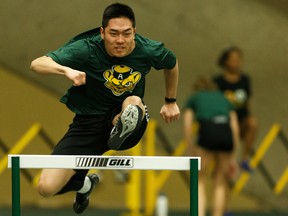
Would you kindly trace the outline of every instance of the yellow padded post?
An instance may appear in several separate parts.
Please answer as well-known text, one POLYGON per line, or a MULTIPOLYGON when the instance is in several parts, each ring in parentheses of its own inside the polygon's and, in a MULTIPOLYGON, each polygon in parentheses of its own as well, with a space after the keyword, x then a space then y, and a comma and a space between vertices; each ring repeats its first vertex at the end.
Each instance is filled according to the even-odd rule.
MULTIPOLYGON (((132 216, 141 216, 142 214, 140 213, 141 207, 141 175, 140 170, 132 170, 129 175, 130 175, 129 181, 128 182, 125 187, 126 191, 126 208, 130 210, 130 212, 123 215, 132 216)), ((133 156, 137 156, 141 155, 141 140, 136 146, 129 151, 133 156)))
POLYGON ((9 151, 8 153, 4 155, 4 156, 0 161, 0 175, 6 168, 7 170, 8 158, 8 154, 20 154, 25 148, 37 135, 41 129, 41 125, 38 123, 34 123, 27 131, 16 143, 9 151))
MULTIPOLYGON (((146 173, 146 191, 145 202, 145 215, 149 216, 153 216, 156 200, 157 194, 158 192, 156 188, 156 184, 155 179, 156 181, 156 175, 155 171, 151 170, 147 170, 146 173)), ((156 132, 157 122, 154 120, 150 119, 146 132, 146 146, 145 144, 146 152, 146 156, 154 156, 156 151, 155 149, 156 141, 156 132)))
POLYGON ((280 178, 279 179, 276 184, 273 191, 276 195, 279 195, 283 190, 286 185, 287 185, 288 181, 288 167, 287 167, 280 178))
MULTIPOLYGON (((271 145, 278 135, 280 131, 280 125, 275 123, 276 124, 273 124, 269 131, 264 138, 260 145, 258 149, 252 158, 249 163, 251 168, 255 169, 264 156, 266 152, 267 152, 271 145)), ((247 172, 243 172, 242 174, 236 183, 233 189, 233 192, 236 193, 240 193, 246 184, 250 177, 250 174, 247 172)))
MULTIPOLYGON (((167 180, 172 171, 170 170, 165 170, 160 172, 157 178, 157 190, 159 191, 163 186, 167 180)), ((173 153, 172 156, 180 156, 184 154, 186 150, 187 147, 186 142, 182 141, 181 141, 173 153)))

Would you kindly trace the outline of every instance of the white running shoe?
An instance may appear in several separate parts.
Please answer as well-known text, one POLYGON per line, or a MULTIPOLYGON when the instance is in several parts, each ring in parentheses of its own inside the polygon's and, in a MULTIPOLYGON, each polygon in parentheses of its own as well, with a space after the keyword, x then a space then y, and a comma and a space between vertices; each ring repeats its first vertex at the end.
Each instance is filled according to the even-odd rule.
POLYGON ((119 119, 111 131, 109 140, 108 141, 108 145, 110 149, 114 150, 118 150, 126 139, 135 131, 138 130, 141 124, 143 112, 141 108, 139 106, 135 105, 129 104, 124 110, 119 119))

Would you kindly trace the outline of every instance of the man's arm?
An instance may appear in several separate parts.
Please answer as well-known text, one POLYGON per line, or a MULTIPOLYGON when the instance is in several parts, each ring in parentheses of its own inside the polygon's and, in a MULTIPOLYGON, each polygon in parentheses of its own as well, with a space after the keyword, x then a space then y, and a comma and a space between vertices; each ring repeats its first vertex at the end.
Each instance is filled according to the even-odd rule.
POLYGON ((86 76, 85 72, 75 70, 69 67, 63 66, 57 63, 50 57, 46 56, 42 56, 32 61, 30 68, 33 71, 40 74, 48 74, 63 75, 73 82, 73 85, 76 86, 84 85, 86 81, 86 76))
MULTIPOLYGON (((165 97, 168 98, 175 98, 177 97, 178 79, 179 75, 178 62, 176 62, 176 65, 171 69, 166 69, 164 70, 165 82, 166 93, 165 97)), ((166 123, 170 123, 174 121, 179 119, 180 115, 180 111, 178 106, 176 102, 172 102, 174 103, 165 103, 162 107, 160 111, 160 114, 162 118, 166 123)))
POLYGON ((186 150, 187 155, 191 155, 195 154, 195 151, 193 145, 192 127, 194 118, 194 114, 192 109, 186 108, 183 115, 183 131, 184 139, 187 145, 187 152, 186 150))

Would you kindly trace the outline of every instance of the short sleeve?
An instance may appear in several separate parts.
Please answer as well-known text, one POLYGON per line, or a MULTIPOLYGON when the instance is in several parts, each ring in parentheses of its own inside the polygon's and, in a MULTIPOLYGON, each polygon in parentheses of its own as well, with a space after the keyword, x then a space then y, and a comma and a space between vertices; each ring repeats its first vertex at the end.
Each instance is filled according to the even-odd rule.
POLYGON ((174 53, 166 48, 163 43, 159 42, 154 42, 150 47, 149 53, 151 57, 150 59, 152 67, 153 67, 158 70, 163 69, 173 69, 176 64, 176 57, 174 53))
POLYGON ((45 55, 51 57, 54 61, 64 66, 67 66, 76 69, 80 69, 83 64, 89 57, 91 52, 90 49, 88 42, 85 40, 81 40, 65 45, 54 51, 51 51, 45 55))

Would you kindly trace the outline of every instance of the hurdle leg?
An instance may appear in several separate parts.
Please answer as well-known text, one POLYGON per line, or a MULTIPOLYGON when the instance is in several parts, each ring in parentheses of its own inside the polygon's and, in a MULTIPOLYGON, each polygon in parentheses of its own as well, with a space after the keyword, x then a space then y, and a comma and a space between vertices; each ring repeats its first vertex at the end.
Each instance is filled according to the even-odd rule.
POLYGON ((198 160, 196 159, 190 159, 190 216, 198 216, 198 160))
POLYGON ((20 210, 20 162, 19 164, 20 160, 19 157, 13 157, 11 158, 12 162, 12 216, 19 216, 21 215, 20 210))

